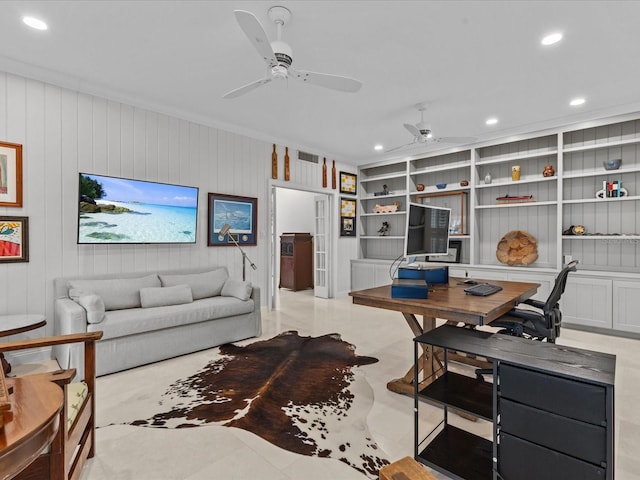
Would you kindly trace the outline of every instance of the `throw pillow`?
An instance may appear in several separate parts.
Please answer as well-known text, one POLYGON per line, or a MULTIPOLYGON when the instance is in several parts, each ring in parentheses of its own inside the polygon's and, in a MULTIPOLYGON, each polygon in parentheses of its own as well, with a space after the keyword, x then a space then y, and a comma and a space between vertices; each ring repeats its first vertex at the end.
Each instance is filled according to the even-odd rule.
POLYGON ((230 296, 237 298, 244 301, 248 300, 250 298, 252 291, 252 285, 250 282, 246 282, 237 280, 228 279, 225 283, 222 289, 221 295, 229 297, 230 296))
POLYGON ((224 284, 228 277, 227 269, 223 268, 219 268, 212 271, 200 273, 186 274, 158 275, 163 287, 182 285, 187 284, 191 289, 194 300, 220 295, 224 284))
POLYGON ((71 298, 85 309, 87 316, 87 322, 94 324, 102 322, 105 314, 105 305, 101 297, 95 294, 88 294, 75 289, 70 289, 70 298, 71 298))
POLYGON ((157 274, 152 274, 143 277, 133 278, 98 279, 82 280, 69 280, 69 287, 88 293, 94 293, 101 297, 104 302, 106 310, 115 310, 141 307, 139 289, 149 287, 161 287, 157 274))
POLYGON ((144 308, 164 306, 175 305, 193 302, 192 291, 188 285, 177 285, 170 287, 154 287, 144 288, 140 290, 141 306, 144 308))

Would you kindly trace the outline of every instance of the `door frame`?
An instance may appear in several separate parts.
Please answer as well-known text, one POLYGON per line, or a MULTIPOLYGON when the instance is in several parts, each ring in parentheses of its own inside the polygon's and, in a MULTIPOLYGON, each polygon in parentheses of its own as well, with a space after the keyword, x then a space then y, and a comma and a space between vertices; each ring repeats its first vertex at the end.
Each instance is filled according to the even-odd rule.
POLYGON ((276 309, 277 280, 275 276, 275 262, 278 257, 278 240, 276 236, 277 212, 278 206, 273 204, 276 189, 280 188, 308 192, 317 195, 326 195, 328 200, 329 230, 327 234, 330 240, 327 242, 328 270, 327 274, 329 299, 334 298, 337 281, 337 258, 338 238, 336 234, 337 216, 337 201, 338 195, 336 191, 319 188, 278 180, 270 179, 268 186, 268 251, 269 259, 268 264, 267 281, 268 309, 276 309))

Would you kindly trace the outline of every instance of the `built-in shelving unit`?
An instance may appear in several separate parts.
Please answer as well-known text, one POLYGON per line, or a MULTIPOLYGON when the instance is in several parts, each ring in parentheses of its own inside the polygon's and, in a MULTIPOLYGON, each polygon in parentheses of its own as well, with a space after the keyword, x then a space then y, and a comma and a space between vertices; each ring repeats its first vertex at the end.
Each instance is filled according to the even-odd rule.
MULTIPOLYGON (((462 241, 461 263, 449 266, 454 273, 489 278, 508 279, 515 271, 525 276, 538 275, 547 276, 550 283, 568 258, 579 259, 578 273, 571 275, 564 299, 565 323, 580 326, 621 330, 640 334, 640 319, 631 318, 632 305, 616 306, 615 312, 601 309, 617 303, 602 297, 605 290, 618 297, 623 296, 627 301, 640 296, 631 294, 629 281, 637 282, 636 293, 640 295, 640 113, 552 129, 481 144, 463 149, 452 149, 367 165, 359 169, 359 261, 390 262, 402 256, 407 205, 425 194, 446 194, 427 201, 439 206, 451 206, 450 192, 467 192, 469 231, 451 239, 462 241), (525 230, 537 239, 538 259, 526 268, 502 265, 496 258, 496 247, 502 236, 512 230, 525 230), (619 181, 626 194, 618 198, 596 198, 596 192, 602 189, 604 182, 619 181), (397 213, 373 214, 375 204, 388 205, 399 201, 397 213), (577 297, 586 295, 594 302, 587 313, 594 318, 586 319, 577 297), (619 170, 605 170, 603 160, 622 159, 619 170), (585 226, 585 235, 568 235, 564 233, 573 225, 585 226), (383 220, 391 225, 385 241, 377 236, 383 220), (519 203, 497 199, 504 197, 533 197, 519 203), (519 181, 512 178, 513 166, 521 168, 519 181), (553 176, 542 176, 547 164, 554 168, 553 176), (383 190, 386 184, 389 196, 373 195, 383 190), (618 293, 617 284, 625 289, 618 293), (592 288, 583 289, 591 281, 592 288), (607 288, 602 290, 603 278, 607 288)), ((360 283, 352 277, 352 287, 357 288, 360 283)), ((640 309, 640 299, 632 308, 640 309)))

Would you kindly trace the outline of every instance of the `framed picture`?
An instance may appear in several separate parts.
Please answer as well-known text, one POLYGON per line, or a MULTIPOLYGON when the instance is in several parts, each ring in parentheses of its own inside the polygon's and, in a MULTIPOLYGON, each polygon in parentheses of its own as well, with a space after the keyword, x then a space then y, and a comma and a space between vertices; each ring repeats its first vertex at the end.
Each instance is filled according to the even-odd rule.
POLYGON ((340 172, 340 193, 346 194, 357 195, 357 176, 358 175, 344 172, 340 172))
POLYGON ((340 236, 356 236, 356 200, 348 198, 341 198, 341 205, 340 216, 341 220, 340 229, 340 236))
POLYGON ((427 256, 427 261, 433 262, 454 263, 460 263, 461 258, 462 242, 461 240, 449 240, 448 255, 427 256))
POLYGON ((28 262, 28 217, 8 216, 0 216, 0 263, 21 262, 28 262))
POLYGON ((4 142, 0 142, 0 206, 11 207, 22 207, 22 145, 4 142))
POLYGON ((257 245, 257 198, 213 193, 208 193, 208 246, 234 246, 232 238, 240 245, 257 245), (228 234, 220 235, 222 229, 228 230, 228 234))

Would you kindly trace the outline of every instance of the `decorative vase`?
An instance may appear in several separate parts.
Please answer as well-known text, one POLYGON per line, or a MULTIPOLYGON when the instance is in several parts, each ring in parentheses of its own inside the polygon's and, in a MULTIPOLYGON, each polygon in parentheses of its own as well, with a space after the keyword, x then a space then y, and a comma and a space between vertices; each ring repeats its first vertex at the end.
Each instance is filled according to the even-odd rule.
POLYGON ((492 180, 492 178, 491 173, 487 173, 484 179, 484 183, 487 184, 491 184, 492 180))
POLYGON ((543 170, 542 175, 543 173, 543 177, 551 177, 555 175, 555 171, 552 165, 546 165, 543 170))
POLYGON ((469 184, 468 180, 463 180, 461 181, 460 182, 460 186, 465 187, 469 185, 469 184))
POLYGON ((273 144, 272 161, 272 179, 277 179, 277 169, 278 161, 277 159, 276 144, 273 144))
POLYGON ((336 189, 337 187, 337 178, 336 171, 335 160, 333 160, 332 163, 332 189, 336 189))
POLYGON ((327 172, 326 157, 323 158, 322 175, 322 187, 325 188, 327 187, 327 172))
POLYGON ((284 180, 289 182, 290 178, 290 160, 288 152, 288 147, 285 147, 284 168, 284 180))
POLYGON ((515 165, 511 167, 511 173, 512 181, 519 181, 520 179, 520 173, 521 173, 519 165, 515 165))
POLYGON ((425 187, 425 185, 420 183, 416 185, 417 192, 418 191, 424 191, 425 187))

